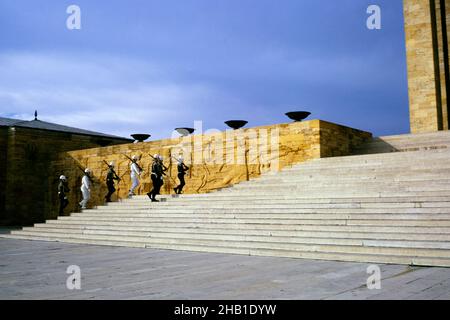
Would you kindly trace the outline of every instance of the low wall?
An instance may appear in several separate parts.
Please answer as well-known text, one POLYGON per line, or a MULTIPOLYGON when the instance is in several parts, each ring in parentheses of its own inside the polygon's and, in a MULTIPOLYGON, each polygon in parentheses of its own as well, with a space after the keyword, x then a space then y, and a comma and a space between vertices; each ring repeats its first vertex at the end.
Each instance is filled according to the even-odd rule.
MULTIPOLYGON (((54 178, 64 173, 68 178, 72 191, 69 198, 70 204, 66 212, 76 211, 81 197, 79 189, 83 169, 87 167, 92 170, 95 182, 92 192, 91 206, 103 204, 106 192, 105 179, 108 168, 103 161, 115 161, 116 171, 123 179, 117 186, 117 192, 114 199, 126 198, 131 183, 129 173, 130 162, 123 154, 141 156, 139 163, 144 170, 140 187, 136 190, 138 194, 146 194, 152 187, 150 172, 152 160, 150 156, 157 153, 163 155, 165 165, 169 168, 161 194, 174 193, 173 189, 178 183, 176 162, 175 158, 182 154, 189 168, 183 193, 204 193, 232 185, 258 176, 265 172, 281 170, 285 167, 312 159, 323 157, 349 155, 352 149, 371 137, 370 133, 319 120, 308 121, 257 127, 247 129, 231 130, 141 143, 127 144, 67 152, 60 154, 59 159, 52 164, 54 178)), ((54 207, 47 218, 55 218, 57 214, 57 184, 53 183, 50 190, 54 207)))

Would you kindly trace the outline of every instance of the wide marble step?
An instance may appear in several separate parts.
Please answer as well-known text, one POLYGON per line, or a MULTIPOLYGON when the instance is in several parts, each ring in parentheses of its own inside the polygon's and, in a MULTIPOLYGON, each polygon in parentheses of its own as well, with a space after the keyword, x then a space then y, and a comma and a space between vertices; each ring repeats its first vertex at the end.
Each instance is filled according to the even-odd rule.
POLYGON ((430 265, 438 263, 443 266, 450 266, 450 250, 423 248, 401 248, 386 246, 381 243, 373 243, 374 246, 333 245, 301 244, 262 242, 239 241, 179 239, 144 239, 135 239, 130 237, 118 239, 114 237, 98 235, 67 235, 61 234, 56 237, 52 234, 43 233, 39 235, 31 234, 14 235, 18 238, 33 240, 60 241, 78 243, 87 243, 99 245, 108 245, 138 247, 165 249, 199 251, 218 252, 253 255, 266 255, 268 251, 276 252, 274 256, 316 259, 329 259, 333 256, 336 261, 347 261, 345 256, 351 256, 351 261, 358 261, 355 255, 364 255, 364 262, 389 263, 403 263, 419 265, 430 265))
POLYGON ((219 237, 223 235, 236 236, 247 236, 296 238, 323 238, 328 239, 332 238, 343 239, 362 239, 385 240, 447 241, 450 241, 450 233, 420 233, 416 232, 413 234, 408 233, 386 232, 382 233, 378 232, 358 232, 336 231, 320 231, 316 230, 312 231, 302 230, 298 231, 280 230, 244 230, 234 229, 192 228, 170 227, 162 227, 135 225, 117 225, 113 224, 103 225, 96 225, 84 224, 80 222, 79 224, 37 224, 33 227, 24 228, 24 230, 42 230, 50 232, 59 232, 68 233, 84 231, 85 232, 105 232, 123 236, 132 235, 139 235, 143 233, 147 235, 158 235, 163 234, 169 237, 174 237, 177 235, 191 236, 192 234, 199 235, 209 235, 219 237))

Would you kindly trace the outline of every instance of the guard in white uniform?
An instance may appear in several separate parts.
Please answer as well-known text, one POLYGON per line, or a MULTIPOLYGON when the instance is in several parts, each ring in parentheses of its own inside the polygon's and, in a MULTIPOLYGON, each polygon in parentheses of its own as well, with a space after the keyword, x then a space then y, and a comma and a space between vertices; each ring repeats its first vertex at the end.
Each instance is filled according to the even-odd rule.
POLYGON ((131 188, 129 192, 129 197, 130 197, 136 194, 134 194, 135 189, 139 186, 139 178, 142 172, 142 170, 137 163, 138 157, 135 155, 133 155, 132 158, 132 163, 130 167, 130 173, 132 184, 131 188))
POLYGON ((81 189, 83 200, 79 203, 82 209, 86 209, 87 208, 87 204, 90 198, 91 188, 91 181, 90 174, 91 172, 89 168, 85 168, 85 174, 82 179, 82 182, 81 189))

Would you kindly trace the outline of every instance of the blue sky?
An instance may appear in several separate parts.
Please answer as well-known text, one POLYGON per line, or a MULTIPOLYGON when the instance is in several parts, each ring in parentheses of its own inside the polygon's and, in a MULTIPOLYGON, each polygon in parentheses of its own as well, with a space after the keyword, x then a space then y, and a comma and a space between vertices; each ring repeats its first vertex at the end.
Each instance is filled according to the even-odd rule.
POLYGON ((376 136, 409 132, 408 100, 402 4, 402 0, 130 0, 28 0, 0 0, 0 116, 30 119, 37 108, 42 120, 124 136, 134 133, 150 133, 155 138, 170 137, 174 127, 193 126, 195 120, 202 120, 204 129, 225 129, 224 120, 245 118, 251 126, 288 122, 284 112, 299 110, 312 111, 311 119, 321 119, 373 132, 376 136), (76 3, 81 9, 82 30, 66 29, 66 7, 76 3), (382 30, 367 30, 367 6, 377 4, 382 8, 382 30))

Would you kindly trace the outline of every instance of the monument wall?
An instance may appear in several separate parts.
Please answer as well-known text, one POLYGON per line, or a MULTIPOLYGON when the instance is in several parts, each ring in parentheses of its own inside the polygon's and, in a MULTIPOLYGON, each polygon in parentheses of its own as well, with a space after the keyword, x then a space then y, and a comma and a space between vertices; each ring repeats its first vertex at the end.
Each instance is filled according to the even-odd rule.
MULTIPOLYGON (((141 157, 139 163, 144 170, 137 194, 146 194, 152 187, 150 176, 152 158, 148 155, 161 154, 164 158, 164 163, 168 168, 167 176, 161 192, 164 194, 173 193, 173 188, 178 184, 176 158, 181 154, 190 168, 186 176, 186 186, 183 193, 203 193, 212 191, 260 176, 264 172, 277 171, 294 164, 317 158, 348 155, 357 146, 371 137, 370 133, 319 120, 298 122, 213 133, 199 134, 186 137, 81 150, 62 153, 52 165, 52 177, 57 177, 61 174, 68 176, 71 192, 69 198, 70 204, 66 211, 71 212, 78 210, 78 202, 82 199, 79 189, 83 169, 89 167, 93 172, 94 183, 90 206, 103 205, 106 192, 105 179, 108 168, 104 162, 114 161, 116 165, 116 172, 123 179, 117 185, 117 192, 113 200, 126 198, 130 185, 130 162, 125 156, 137 155, 141 157)), ((57 218, 57 183, 53 182, 49 191, 53 208, 47 212, 46 219, 57 218)))

